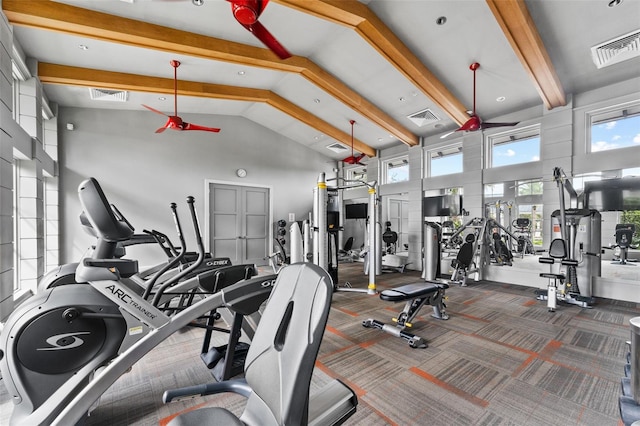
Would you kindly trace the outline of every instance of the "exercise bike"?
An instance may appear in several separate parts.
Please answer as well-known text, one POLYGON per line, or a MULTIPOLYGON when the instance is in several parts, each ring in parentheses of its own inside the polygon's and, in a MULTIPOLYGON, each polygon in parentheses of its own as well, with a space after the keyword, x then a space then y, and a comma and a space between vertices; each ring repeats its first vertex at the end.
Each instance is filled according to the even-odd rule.
MULTIPOLYGON (((138 273, 137 261, 113 257, 113 251, 119 242, 129 239, 133 232, 123 216, 115 215, 96 179, 88 179, 81 183, 78 192, 85 214, 98 235, 98 242, 90 257, 83 258, 76 271, 77 280, 88 284, 72 284, 56 286, 32 297, 19 306, 9 317, 0 334, 0 368, 5 386, 14 403, 10 425, 77 425, 106 390, 137 361, 173 333, 217 308, 226 307, 247 315, 256 311, 268 297, 275 281, 276 275, 255 277, 227 287, 170 316, 159 307, 164 298, 176 297, 159 290, 151 304, 124 279, 138 273)), ((179 284, 188 288, 215 288, 215 269, 200 274, 179 284)))

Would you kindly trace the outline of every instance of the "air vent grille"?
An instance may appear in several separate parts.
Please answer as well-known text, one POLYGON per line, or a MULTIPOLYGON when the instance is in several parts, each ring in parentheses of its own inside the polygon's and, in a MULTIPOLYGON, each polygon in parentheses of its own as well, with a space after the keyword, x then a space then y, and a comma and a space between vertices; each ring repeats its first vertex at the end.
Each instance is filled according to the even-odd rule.
POLYGON ((326 148, 334 152, 338 153, 342 153, 348 150, 349 150, 349 148, 342 144, 338 143, 334 143, 332 144, 327 146, 326 148))
POLYGON ((602 43, 591 48, 592 58, 597 68, 601 68, 630 59, 634 57, 640 56, 640 30, 635 31, 612 40, 602 43))
POLYGON ((440 118, 429 109, 428 108, 412 114, 407 117, 419 127, 422 127, 428 124, 440 121, 440 118))
POLYGON ((128 101, 128 92, 124 91, 104 89, 94 88, 90 88, 90 97, 92 100, 101 101, 124 102, 128 101))

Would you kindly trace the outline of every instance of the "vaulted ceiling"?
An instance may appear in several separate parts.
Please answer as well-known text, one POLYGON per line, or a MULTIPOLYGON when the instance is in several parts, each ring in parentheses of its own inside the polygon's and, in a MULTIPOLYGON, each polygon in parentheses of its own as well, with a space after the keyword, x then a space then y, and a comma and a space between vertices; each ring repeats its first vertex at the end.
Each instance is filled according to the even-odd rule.
POLYGON ((2 1, 2 7, 26 56, 38 60, 38 74, 49 100, 65 106, 143 110, 142 103, 167 112, 173 112, 174 71, 169 61, 179 59, 178 110, 183 119, 190 113, 243 116, 336 160, 351 153, 329 151, 326 147, 338 142, 351 149, 351 120, 355 120, 353 146, 356 151, 375 157, 377 150, 400 144, 418 145, 421 137, 443 134, 465 123, 473 106, 473 74, 468 67, 474 62, 482 64, 477 71, 477 111, 484 121, 508 117, 512 112, 535 106, 549 110, 566 104, 571 94, 594 89, 639 76, 640 57, 598 69, 592 59, 590 47, 640 29, 640 0, 560 0, 556 1, 520 0, 271 0, 259 20, 294 56, 281 60, 235 20, 228 0, 205 0, 198 7, 189 0, 29 0, 2 1), (127 102, 91 100, 88 88, 129 91, 127 102), (407 116, 429 109, 417 122, 407 116))

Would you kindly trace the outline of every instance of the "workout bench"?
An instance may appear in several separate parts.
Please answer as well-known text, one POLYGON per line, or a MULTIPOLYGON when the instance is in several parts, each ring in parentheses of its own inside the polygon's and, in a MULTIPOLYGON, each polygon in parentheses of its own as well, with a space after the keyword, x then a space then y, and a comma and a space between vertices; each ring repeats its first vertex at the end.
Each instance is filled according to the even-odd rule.
POLYGON ((394 326, 372 319, 363 320, 362 326, 369 328, 377 328, 388 333, 406 340, 412 348, 426 348, 427 344, 425 340, 404 330, 413 326, 412 321, 417 315, 422 306, 428 303, 433 307, 433 311, 432 317, 446 321, 449 317, 445 312, 445 307, 443 300, 445 293, 445 289, 449 287, 448 284, 435 281, 427 281, 404 285, 391 289, 384 290, 379 294, 382 300, 394 302, 405 302, 404 308, 393 321, 397 324, 394 326))

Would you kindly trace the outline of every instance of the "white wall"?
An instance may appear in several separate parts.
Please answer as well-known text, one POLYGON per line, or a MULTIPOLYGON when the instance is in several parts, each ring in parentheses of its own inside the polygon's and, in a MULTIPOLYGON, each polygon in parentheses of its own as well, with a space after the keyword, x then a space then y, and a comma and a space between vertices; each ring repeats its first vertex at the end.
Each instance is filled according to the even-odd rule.
MULTIPOLYGON (((61 190, 61 263, 77 261, 92 242, 92 238, 81 230, 78 219, 81 209, 77 196, 77 187, 86 177, 94 177, 99 181, 109 200, 117 206, 139 232, 145 229, 158 229, 171 237, 175 234, 169 208, 170 202, 176 202, 184 225, 188 224, 185 200, 188 195, 195 196, 202 229, 204 233, 204 183, 206 179, 272 186, 273 220, 288 219, 288 213, 295 213, 297 219, 304 219, 312 209, 313 191, 319 173, 323 171, 331 177, 335 162, 297 143, 242 117, 206 115, 189 115, 182 118, 188 121, 222 128, 220 133, 176 131, 168 130, 162 134, 153 133, 165 121, 154 113, 97 109, 59 108, 59 171, 61 190), (249 173, 243 180, 237 177, 235 171, 242 166, 249 173), (66 130, 66 123, 74 123, 75 131, 66 130)), ((128 254, 145 265, 162 259, 160 249, 129 248, 128 254)), ((186 233, 188 246, 194 247, 190 226, 186 233)))

